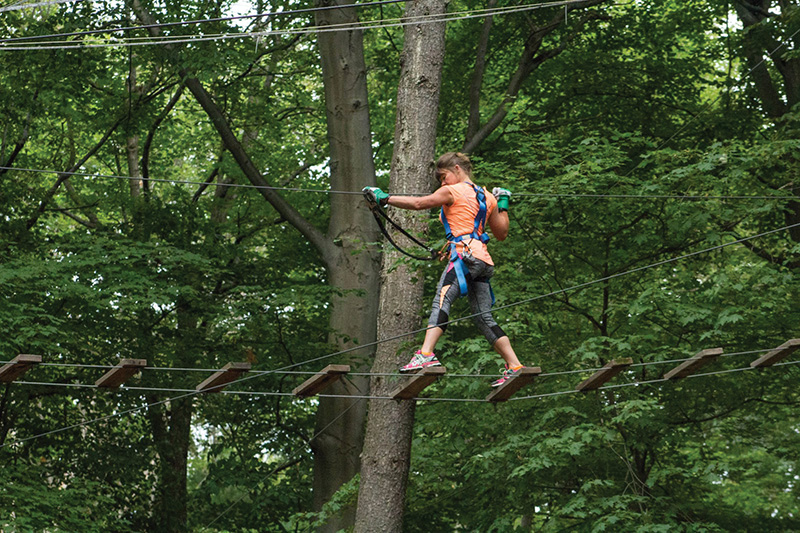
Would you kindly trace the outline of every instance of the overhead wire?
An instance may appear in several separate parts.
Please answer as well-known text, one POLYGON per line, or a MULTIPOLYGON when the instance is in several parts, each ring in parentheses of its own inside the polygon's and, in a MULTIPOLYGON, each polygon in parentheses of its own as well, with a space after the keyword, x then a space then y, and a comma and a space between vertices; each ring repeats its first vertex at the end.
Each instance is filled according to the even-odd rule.
MULTIPOLYGON (((277 191, 362 196, 362 191, 354 191, 330 189, 261 185, 232 183, 216 184, 203 181, 162 178, 147 178, 76 171, 63 171, 48 169, 41 169, 0 166, 0 170, 65 175, 91 179, 112 179, 184 185, 211 186, 277 191)), ((659 199, 700 200, 797 200, 796 196, 788 195, 783 196, 775 195, 727 195, 677 194, 592 194, 578 193, 572 194, 553 192, 532 193, 526 192, 514 192, 513 197, 563 198, 592 199, 604 198, 611 199, 659 199)), ((402 194, 410 196, 421 196, 429 194, 424 192, 411 192, 402 194)))
POLYGON ((452 13, 422 15, 385 19, 378 21, 362 21, 289 29, 228 33, 189 37, 185 35, 136 37, 128 38, 115 42, 99 43, 85 43, 81 41, 37 41, 8 46, 0 41, 0 50, 13 51, 36 50, 54 50, 100 48, 166 44, 183 44, 198 42, 214 41, 278 35, 299 35, 345 31, 378 29, 454 21, 525 12, 545 8, 585 3, 586 0, 563 0, 556 2, 466 10, 452 13))
POLYGON ((39 7, 45 7, 67 3, 76 3, 82 0, 45 0, 31 3, 21 2, 13 3, 10 5, 0 7, 0 13, 27 9, 31 9, 39 7))
POLYGON ((29 41, 35 39, 48 39, 60 37, 71 37, 113 33, 130 32, 130 31, 193 25, 270 17, 293 15, 323 11, 353 8, 365 8, 405 2, 407 0, 375 0, 370 2, 332 5, 281 11, 263 12, 254 14, 236 15, 203 19, 196 19, 110 28, 106 28, 40 35, 23 36, 0 39, 0 44, 24 41, 29 41))

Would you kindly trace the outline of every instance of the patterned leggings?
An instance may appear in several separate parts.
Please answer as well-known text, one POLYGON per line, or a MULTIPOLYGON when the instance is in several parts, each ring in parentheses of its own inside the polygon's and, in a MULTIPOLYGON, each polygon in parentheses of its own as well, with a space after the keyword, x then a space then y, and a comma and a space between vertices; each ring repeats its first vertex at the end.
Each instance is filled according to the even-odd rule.
MULTIPOLYGON (((507 336, 493 318, 491 312, 492 296, 489 282, 494 273, 494 267, 478 259, 469 256, 462 259, 468 271, 466 278, 468 290, 467 295, 473 315, 473 319, 480 331, 492 346, 499 338, 507 336)), ((441 277, 434 297, 428 326, 437 326, 444 330, 446 329, 451 306, 460 296, 460 291, 455 269, 452 263, 449 263, 441 277)))

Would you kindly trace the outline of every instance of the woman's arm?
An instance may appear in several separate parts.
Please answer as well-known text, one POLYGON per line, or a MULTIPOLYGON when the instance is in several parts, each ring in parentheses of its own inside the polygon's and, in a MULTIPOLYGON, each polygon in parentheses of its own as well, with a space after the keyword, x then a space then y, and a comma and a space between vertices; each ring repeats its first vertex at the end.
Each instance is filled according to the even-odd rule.
POLYGON ((403 209, 416 210, 425 210, 452 204, 454 200, 450 188, 442 186, 433 193, 429 195, 421 197, 407 196, 397 196, 393 195, 389 196, 387 203, 389 205, 403 209))
POLYGON ((506 240, 509 228, 509 219, 507 211, 501 211, 498 209, 494 209, 489 218, 488 223, 494 237, 500 241, 506 240))

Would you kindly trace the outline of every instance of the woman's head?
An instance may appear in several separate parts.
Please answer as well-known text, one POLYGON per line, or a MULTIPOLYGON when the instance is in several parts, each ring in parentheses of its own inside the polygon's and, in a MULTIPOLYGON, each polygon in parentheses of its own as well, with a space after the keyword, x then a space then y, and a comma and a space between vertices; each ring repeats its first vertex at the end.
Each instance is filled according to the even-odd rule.
POLYGON ((472 174, 472 163, 467 155, 459 152, 448 152, 441 155, 438 159, 436 163, 435 178, 441 183, 442 181, 443 171, 448 170, 452 172, 456 172, 456 167, 459 167, 465 174, 467 178, 471 178, 472 174))

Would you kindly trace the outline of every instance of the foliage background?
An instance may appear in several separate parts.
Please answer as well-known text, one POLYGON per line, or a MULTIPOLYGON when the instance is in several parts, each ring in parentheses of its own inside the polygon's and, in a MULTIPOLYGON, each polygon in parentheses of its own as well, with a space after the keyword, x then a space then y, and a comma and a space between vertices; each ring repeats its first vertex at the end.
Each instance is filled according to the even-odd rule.
MULTIPOLYGON (((748 39, 783 42, 776 56, 789 63, 795 56, 796 5, 788 3, 760 26, 743 28, 732 5, 701 1, 652 0, 596 7, 591 23, 573 13, 542 45, 565 49, 530 74, 500 127, 474 152, 478 184, 513 190, 511 239, 490 246, 498 267, 494 285, 500 320, 524 362, 545 369, 525 398, 498 406, 474 402, 421 401, 417 413, 406 531, 672 531, 792 531, 798 529, 798 366, 745 371, 762 352, 798 335, 798 233, 786 231, 616 277, 575 291, 566 289, 787 225, 795 211, 799 147, 794 109, 776 118, 766 112, 745 58, 748 39), (670 383, 659 378, 676 360, 717 345, 729 353, 707 369, 717 374, 670 383), (635 364, 612 382, 622 386, 584 394, 566 393, 607 361, 630 357, 635 364)), ((0 527, 9 531, 156 531, 160 457, 152 421, 143 406, 169 411, 173 400, 203 379, 189 369, 219 368, 229 361, 249 361, 255 370, 275 370, 324 355, 330 288, 319 255, 246 184, 199 105, 184 95, 166 112, 182 81, 162 63, 158 46, 0 51, 0 167, 0 359, 9 360, 19 353, 42 354, 46 363, 3 389, 0 401, 0 527), (174 371, 145 371, 120 392, 85 388, 121 358, 139 358, 174 371), (126 153, 135 138, 142 171, 159 180, 135 192, 126 153), (79 170, 52 193, 55 172, 79 170)), ((190 530, 305 531, 355 498, 357 478, 319 514, 311 513, 310 450, 315 402, 278 396, 208 394, 194 398, 187 484, 190 530)), ((208 86, 258 166, 274 183, 302 189, 327 187, 323 85, 314 36, 275 35, 260 41, 249 38, 193 43, 179 53, 208 86)), ((364 32, 376 166, 383 177, 390 166, 402 28, 388 27, 364 32)), ((437 152, 460 148, 467 129, 469 80, 482 19, 450 22, 437 152)), ((438 351, 451 374, 424 393, 432 398, 483 399, 499 361, 466 319, 452 324, 438 351)), ((5 38, 131 25, 129 8, 117 3, 79 2, 3 12, 0 27, 5 38)), ((483 118, 501 101, 530 27, 546 20, 557 8, 497 18, 491 34, 488 67, 481 93, 483 118)), ((303 15, 239 23, 224 20, 205 26, 177 26, 173 34, 234 33, 263 24, 276 29, 302 28, 310 20, 303 15)), ((192 3, 150 6, 164 22, 224 16, 239 5, 192 3)), ((284 191, 291 204, 321 229, 330 214, 326 194, 284 191)), ((303 375, 254 373, 237 391, 289 393, 303 375)), ((401 5, 364 8, 363 19, 400 16, 401 5)), ((432 294, 441 265, 419 265, 432 294)), ((309 6, 259 2, 254 13, 309 6)), ((458 0, 449 10, 478 9, 484 5, 458 0)), ((782 75, 770 62, 769 75, 778 82, 782 75)))

